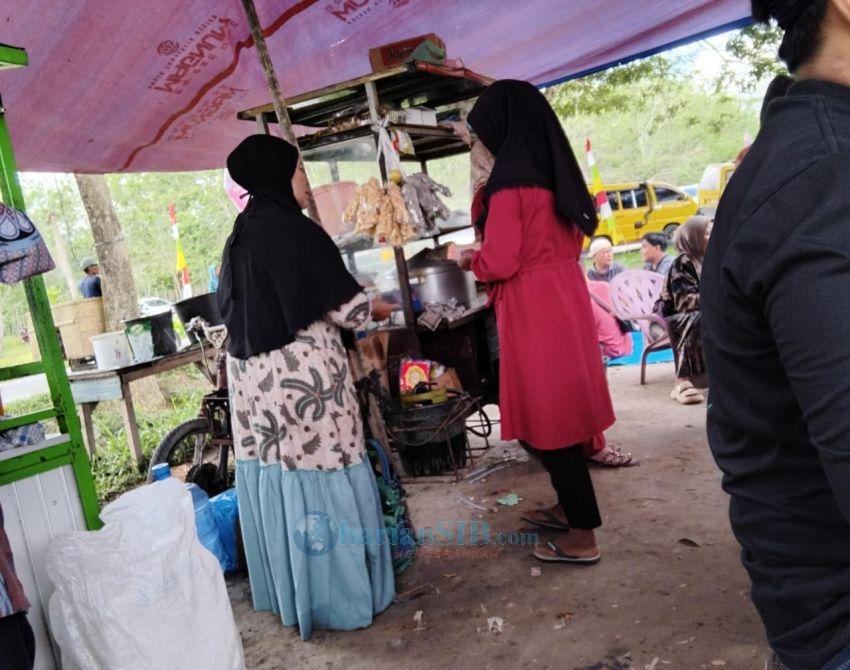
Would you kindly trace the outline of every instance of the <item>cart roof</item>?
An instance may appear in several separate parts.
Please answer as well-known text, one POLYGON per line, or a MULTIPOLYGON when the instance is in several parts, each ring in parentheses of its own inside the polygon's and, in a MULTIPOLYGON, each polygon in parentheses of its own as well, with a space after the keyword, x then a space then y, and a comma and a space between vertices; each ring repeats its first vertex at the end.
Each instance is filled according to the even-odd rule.
MULTIPOLYGON (((268 94, 241 4, 235 0, 148 0, 144 2, 110 2, 106 0, 29 0, 23 10, 17 0, 0 0, 4 20, 0 25, 0 41, 28 49, 29 67, 0 71, 0 89, 21 170, 97 172, 194 170, 221 167, 229 150, 255 127, 237 119, 236 112, 268 103, 268 94)), ((499 78, 524 78, 538 84, 550 83, 654 52, 692 38, 744 24, 749 20, 749 0, 656 0, 651 3, 605 0, 592 3, 545 0, 469 2, 438 0, 255 0, 284 95, 291 97, 370 73, 368 48, 433 31, 445 41, 450 58, 460 58, 469 69, 499 78)))

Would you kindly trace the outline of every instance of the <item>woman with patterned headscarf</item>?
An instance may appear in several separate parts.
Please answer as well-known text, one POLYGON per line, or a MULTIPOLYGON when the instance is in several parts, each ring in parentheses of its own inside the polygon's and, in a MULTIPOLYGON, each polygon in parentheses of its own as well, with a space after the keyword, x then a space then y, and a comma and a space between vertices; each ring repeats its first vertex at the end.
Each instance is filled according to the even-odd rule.
POLYGON ((702 267, 712 223, 708 217, 694 215, 676 231, 674 242, 679 253, 670 269, 660 300, 660 310, 670 326, 671 339, 676 353, 676 381, 671 397, 681 404, 696 404, 704 401, 704 396, 696 389, 707 385, 706 370, 701 341, 700 282, 702 267))

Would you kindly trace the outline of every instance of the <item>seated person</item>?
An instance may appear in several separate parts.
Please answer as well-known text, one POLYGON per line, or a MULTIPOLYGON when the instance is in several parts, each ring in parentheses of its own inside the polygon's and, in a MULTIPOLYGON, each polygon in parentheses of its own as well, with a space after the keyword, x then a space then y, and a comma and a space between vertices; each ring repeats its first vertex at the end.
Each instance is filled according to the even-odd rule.
POLYGON ((687 220, 675 234, 675 245, 679 254, 674 261, 661 294, 657 308, 668 321, 671 338, 677 359, 676 382, 670 397, 682 404, 694 404, 703 402, 705 398, 695 387, 705 387, 707 381, 706 370, 701 341, 700 282, 703 261, 712 224, 711 219, 703 216, 694 216, 687 220))
POLYGON ((597 237, 591 242, 588 253, 592 265, 587 271, 587 277, 592 281, 597 281, 610 282, 613 277, 625 270, 624 266, 619 263, 614 262, 614 256, 612 243, 605 237, 597 237))
POLYGON ((611 305, 610 288, 608 282, 594 281, 588 280, 588 286, 591 297, 591 303, 602 353, 605 358, 612 359, 630 355, 633 349, 633 341, 630 332, 623 331, 611 305))
POLYGON ((666 234, 659 232, 652 232, 644 235, 641 242, 640 253, 642 260, 644 261, 643 270, 657 273, 666 276, 673 262, 673 258, 666 254, 666 252, 669 240, 666 234))
MULTIPOLYGON (((588 287, 591 297, 591 304, 602 354, 606 360, 631 355, 633 348, 633 342, 630 332, 623 332, 611 306, 610 289, 608 282, 588 280, 588 287)), ((600 465, 611 467, 635 466, 638 462, 631 454, 606 441, 604 434, 600 433, 589 442, 583 445, 583 452, 586 458, 600 465)))

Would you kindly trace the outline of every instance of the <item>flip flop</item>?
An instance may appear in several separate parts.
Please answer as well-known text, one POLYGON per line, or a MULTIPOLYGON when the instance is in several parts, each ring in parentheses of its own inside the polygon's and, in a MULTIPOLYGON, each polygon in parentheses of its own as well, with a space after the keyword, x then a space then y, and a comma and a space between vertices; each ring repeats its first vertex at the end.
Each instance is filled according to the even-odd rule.
POLYGON ((698 404, 704 402, 704 397, 695 387, 691 386, 684 387, 680 385, 676 385, 671 393, 671 398, 684 405, 698 404))
POLYGON ((569 526, 563 523, 548 510, 535 510, 534 512, 544 515, 547 519, 544 521, 537 520, 530 516, 531 513, 527 513, 522 515, 521 519, 541 527, 556 530, 569 530, 569 526))
POLYGON ((565 553, 552 542, 550 540, 546 545, 556 556, 551 556, 547 554, 541 554, 536 548, 532 555, 542 562, 563 563, 578 565, 593 565, 599 562, 602 557, 598 553, 592 557, 583 557, 571 556, 565 553))
POLYGON ((603 451, 588 458, 588 461, 597 465, 610 468, 623 467, 629 467, 638 465, 639 461, 633 457, 630 453, 622 451, 619 447, 609 444, 603 451))

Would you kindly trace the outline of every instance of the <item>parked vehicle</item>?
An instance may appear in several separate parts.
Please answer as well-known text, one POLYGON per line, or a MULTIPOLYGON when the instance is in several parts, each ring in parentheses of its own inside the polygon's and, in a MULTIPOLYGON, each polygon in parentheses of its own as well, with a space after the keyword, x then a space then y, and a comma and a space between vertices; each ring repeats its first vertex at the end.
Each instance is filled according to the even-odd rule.
POLYGON ((699 195, 699 183, 695 184, 691 184, 679 187, 684 192, 690 197, 696 201, 699 195))
MULTIPOLYGON (((664 232, 670 236, 685 221, 697 212, 697 202, 679 188, 662 182, 648 181, 614 183, 604 185, 615 220, 620 240, 611 241, 636 242, 647 232, 664 232)), ((603 223, 597 236, 609 237, 603 223)))
POLYGON ((142 316, 148 316, 171 311, 172 307, 171 303, 159 297, 146 297, 138 300, 138 305, 142 316))
POLYGON ((713 215, 717 207, 722 194, 736 168, 736 163, 732 162, 713 164, 706 166, 699 184, 698 200, 699 210, 701 214, 713 215))

